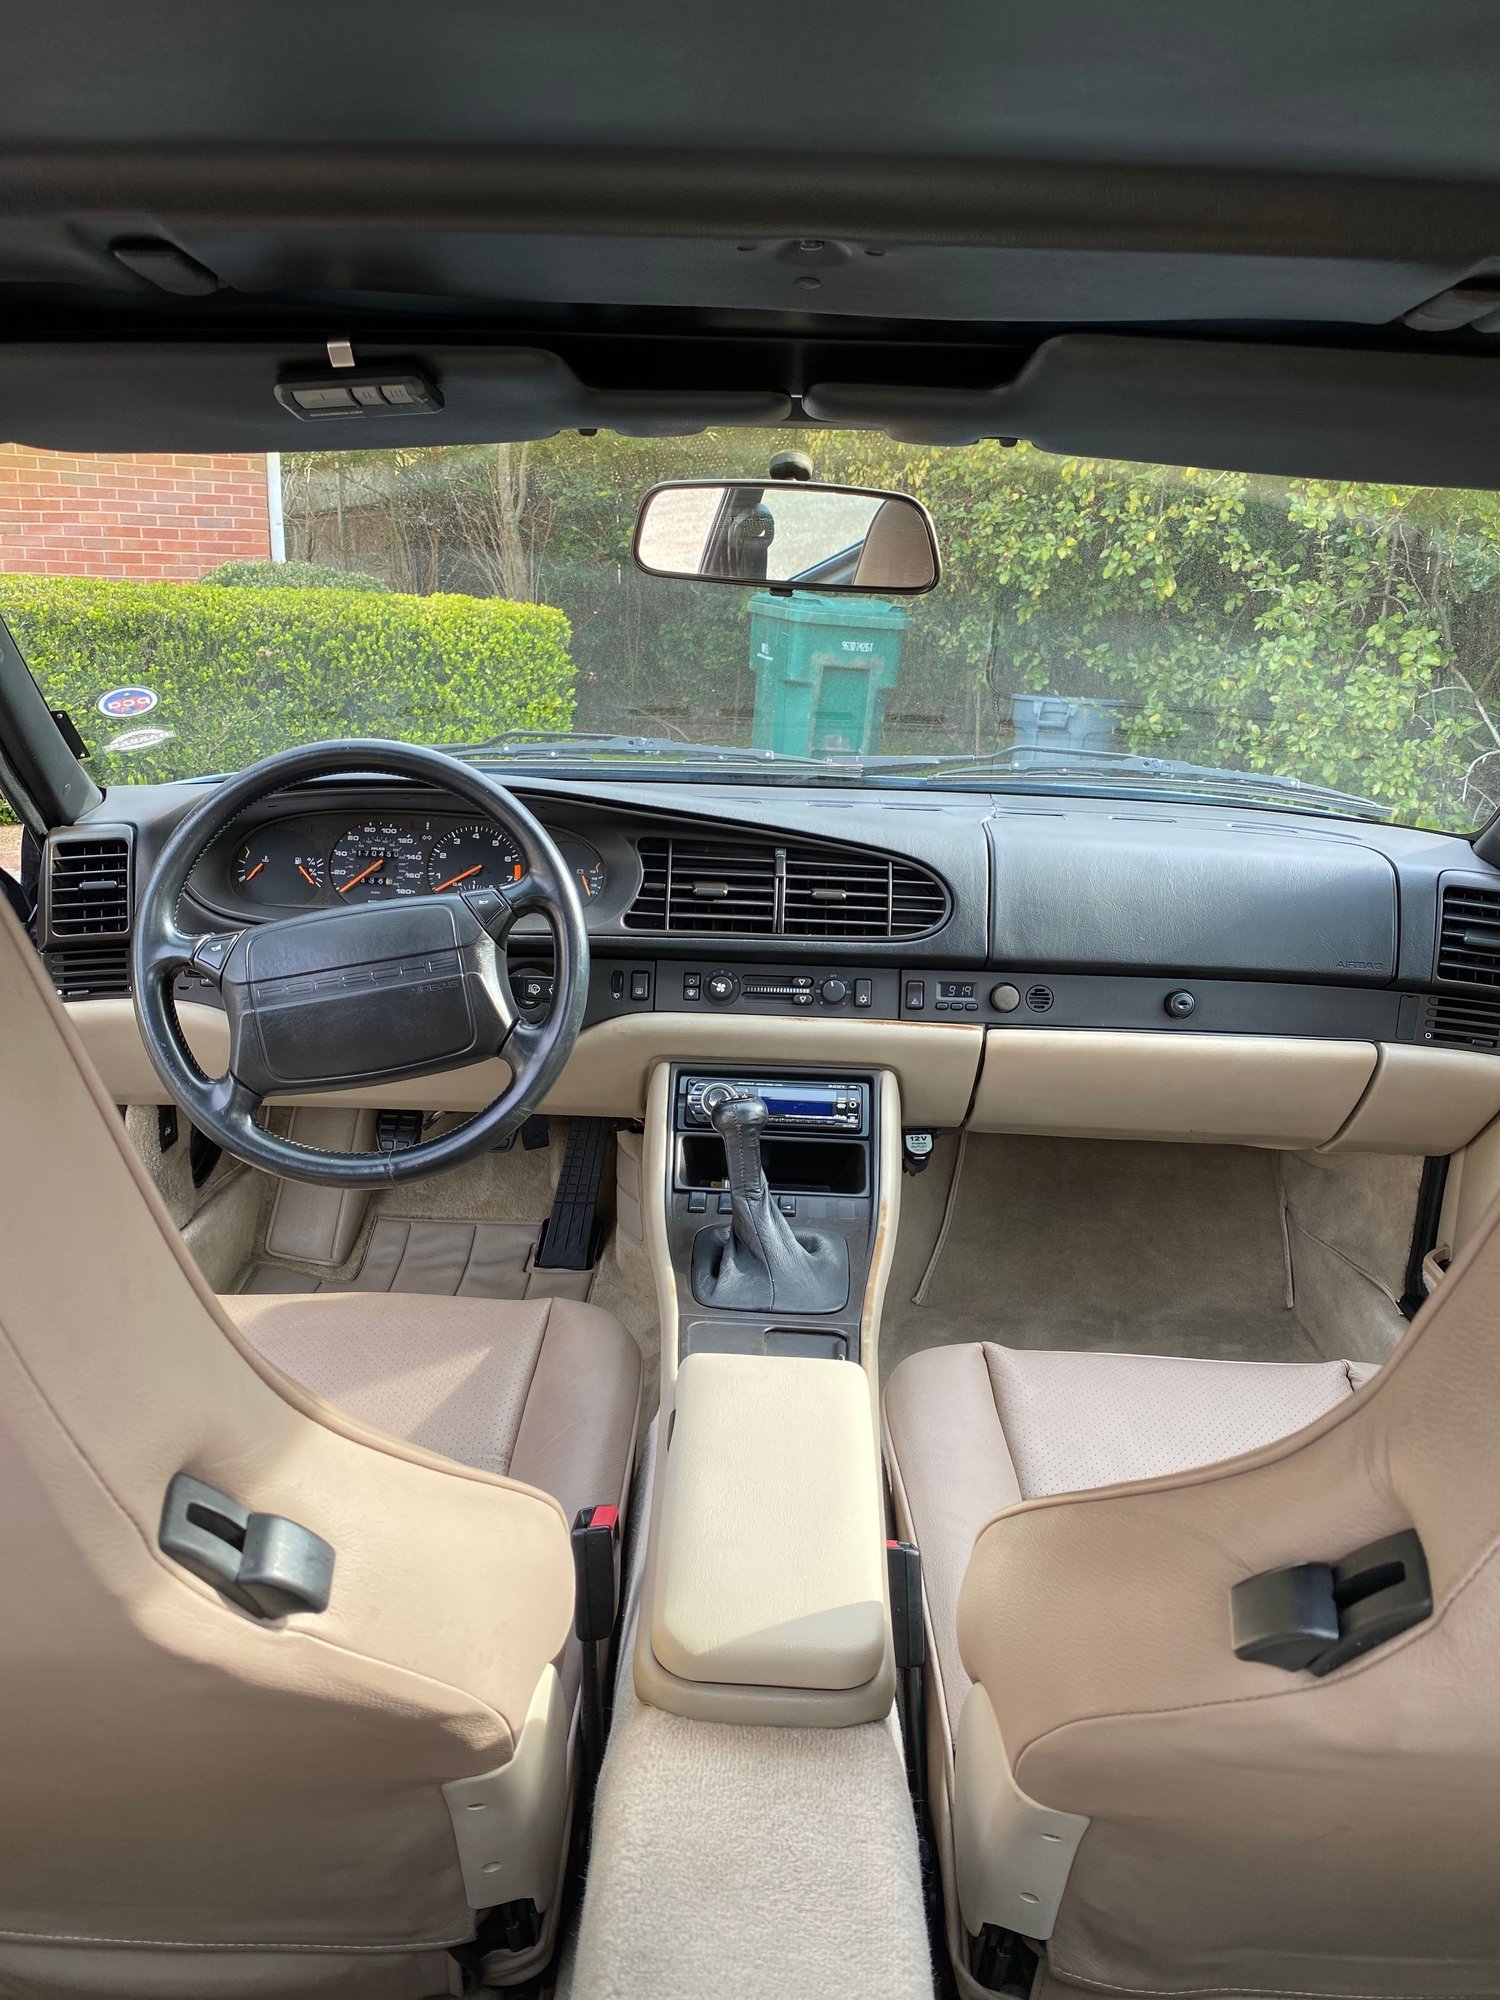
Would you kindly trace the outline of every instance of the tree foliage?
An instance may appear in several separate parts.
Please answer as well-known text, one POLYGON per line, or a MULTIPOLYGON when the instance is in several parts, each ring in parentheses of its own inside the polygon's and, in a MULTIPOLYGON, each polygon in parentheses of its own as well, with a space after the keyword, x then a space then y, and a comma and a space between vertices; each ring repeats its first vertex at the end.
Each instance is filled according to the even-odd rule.
POLYGON ((793 443, 809 452, 821 477, 913 491, 933 510, 945 559, 945 583, 915 610, 901 682, 888 704, 885 749, 1005 751, 1012 695, 1027 689, 1119 701, 1124 744, 1139 752, 1290 776, 1360 794, 1393 819, 1453 825, 1482 820, 1500 799, 1500 509, 1495 495, 1297 480, 1060 458, 994 440, 958 450, 900 445, 876 434, 722 431, 689 440, 562 437, 507 449, 503 468, 487 449, 359 454, 360 470, 311 460, 291 522, 307 555, 363 564, 404 589, 496 589, 496 521, 523 553, 527 591, 569 612, 579 670, 579 725, 748 740, 751 701, 745 600, 736 593, 643 581, 629 565, 636 498, 657 478, 763 471, 772 451, 793 443))

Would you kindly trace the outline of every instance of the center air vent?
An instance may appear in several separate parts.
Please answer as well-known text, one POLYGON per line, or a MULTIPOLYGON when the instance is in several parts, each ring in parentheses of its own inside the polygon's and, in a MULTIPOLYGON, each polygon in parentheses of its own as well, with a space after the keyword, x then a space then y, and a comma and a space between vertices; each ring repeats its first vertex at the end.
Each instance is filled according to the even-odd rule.
POLYGON ((1443 886, 1438 951, 1437 975, 1440 980, 1489 987, 1500 987, 1500 889, 1448 880, 1443 886))
POLYGON ((129 991, 129 936, 131 921, 131 839, 124 833, 96 836, 56 834, 47 843, 43 921, 44 960, 60 994, 67 999, 128 995, 129 991))
POLYGON ((938 927, 948 916, 948 894, 938 878, 912 862, 860 850, 760 840, 719 840, 683 835, 644 837, 638 844, 643 873, 642 885, 624 920, 628 929, 690 934, 802 937, 812 939, 901 939, 920 936, 938 927))

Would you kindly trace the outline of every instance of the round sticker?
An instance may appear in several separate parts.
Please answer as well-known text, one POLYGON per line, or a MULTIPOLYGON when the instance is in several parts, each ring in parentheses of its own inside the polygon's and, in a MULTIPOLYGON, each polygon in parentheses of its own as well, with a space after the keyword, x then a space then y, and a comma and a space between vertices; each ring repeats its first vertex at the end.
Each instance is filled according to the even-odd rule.
POLYGON ((158 697, 152 690, 141 687, 123 687, 111 690, 99 698, 96 705, 99 712, 112 719, 129 719, 147 714, 158 706, 158 697))

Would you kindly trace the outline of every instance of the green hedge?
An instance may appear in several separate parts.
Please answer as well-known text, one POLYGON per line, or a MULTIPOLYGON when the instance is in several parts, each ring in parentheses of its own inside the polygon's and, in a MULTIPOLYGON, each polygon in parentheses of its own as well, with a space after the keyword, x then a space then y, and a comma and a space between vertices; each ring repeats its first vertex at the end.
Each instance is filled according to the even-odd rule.
POLYGON ((88 768, 99 784, 160 781, 239 768, 278 749, 326 737, 387 737, 422 743, 476 741, 512 728, 567 729, 574 713, 574 673, 567 617, 550 606, 454 595, 417 596, 327 589, 284 590, 0 575, 0 611, 51 705, 68 708, 94 753, 88 768), (100 695, 125 684, 146 686, 160 702, 140 723, 174 731, 171 741, 144 752, 108 754, 102 745, 132 724, 107 720, 95 708, 100 695))
POLYGON ((327 564, 298 561, 277 563, 255 560, 237 560, 220 565, 199 580, 216 587, 301 589, 316 588, 389 593, 390 586, 377 577, 363 572, 343 570, 327 564))

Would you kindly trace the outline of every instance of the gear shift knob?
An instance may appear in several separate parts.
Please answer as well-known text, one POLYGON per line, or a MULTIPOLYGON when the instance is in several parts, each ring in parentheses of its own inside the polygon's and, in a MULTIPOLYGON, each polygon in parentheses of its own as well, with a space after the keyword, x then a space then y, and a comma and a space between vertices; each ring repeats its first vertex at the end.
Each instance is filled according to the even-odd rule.
POLYGON ((758 1200, 766 1190, 760 1152, 760 1135, 768 1120, 769 1111, 764 1099, 754 1095, 724 1097, 710 1107, 711 1122, 725 1143, 731 1193, 747 1200, 758 1200))

